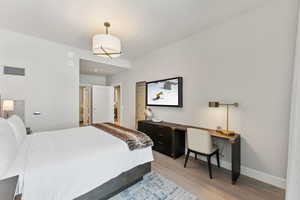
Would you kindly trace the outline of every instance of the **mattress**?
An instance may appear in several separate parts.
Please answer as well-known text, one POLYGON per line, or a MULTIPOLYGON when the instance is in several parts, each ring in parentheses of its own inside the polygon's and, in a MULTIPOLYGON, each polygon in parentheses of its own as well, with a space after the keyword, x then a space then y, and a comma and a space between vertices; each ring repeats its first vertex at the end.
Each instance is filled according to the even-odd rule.
POLYGON ((27 136, 19 149, 17 158, 6 175, 8 177, 19 174, 19 193, 22 193, 22 200, 70 200, 88 192, 122 173, 142 164, 153 161, 153 156, 151 147, 130 151, 126 143, 119 139, 99 129, 90 126, 88 127, 76 128, 47 132, 42 132, 27 136))

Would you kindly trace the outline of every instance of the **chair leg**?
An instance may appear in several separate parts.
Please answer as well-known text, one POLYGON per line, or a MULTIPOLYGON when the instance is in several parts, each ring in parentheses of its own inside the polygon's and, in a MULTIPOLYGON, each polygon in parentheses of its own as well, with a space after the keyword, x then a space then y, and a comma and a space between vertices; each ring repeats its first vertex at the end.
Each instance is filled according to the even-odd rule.
POLYGON ((197 160, 197 153, 195 153, 195 160, 197 160))
POLYGON ((188 150, 185 158, 184 168, 186 168, 186 166, 189 156, 190 152, 189 148, 188 150))
POLYGON ((220 162, 219 155, 219 151, 218 149, 216 153, 217 161, 218 168, 220 168, 220 162))
POLYGON ((209 176, 211 180, 212 178, 212 174, 211 161, 211 156, 207 156, 208 167, 209 171, 209 176))

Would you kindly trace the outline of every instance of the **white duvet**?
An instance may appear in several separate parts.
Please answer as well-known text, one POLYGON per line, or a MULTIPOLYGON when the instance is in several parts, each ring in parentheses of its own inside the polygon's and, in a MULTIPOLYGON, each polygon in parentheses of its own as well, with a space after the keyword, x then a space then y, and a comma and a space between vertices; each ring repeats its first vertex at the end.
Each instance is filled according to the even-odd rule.
POLYGON ((84 127, 82 128, 76 128, 57 131, 37 133, 26 137, 19 150, 18 156, 15 162, 7 174, 8 177, 20 173, 20 185, 19 190, 22 194, 22 200, 70 200, 88 192, 126 171, 141 164, 152 161, 153 157, 151 147, 138 150, 130 151, 126 143, 121 140, 93 127, 84 127))

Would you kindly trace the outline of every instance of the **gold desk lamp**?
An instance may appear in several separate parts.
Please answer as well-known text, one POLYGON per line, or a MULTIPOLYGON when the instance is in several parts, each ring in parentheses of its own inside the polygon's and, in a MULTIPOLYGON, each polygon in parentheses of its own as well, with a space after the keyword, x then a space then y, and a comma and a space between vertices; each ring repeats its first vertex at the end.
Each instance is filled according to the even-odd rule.
POLYGON ((226 106, 227 113, 226 122, 226 130, 216 130, 219 132, 225 135, 234 135, 234 131, 230 130, 228 130, 229 113, 229 106, 231 106, 238 107, 239 105, 238 103, 228 104, 221 103, 217 102, 209 102, 209 107, 215 107, 226 106))

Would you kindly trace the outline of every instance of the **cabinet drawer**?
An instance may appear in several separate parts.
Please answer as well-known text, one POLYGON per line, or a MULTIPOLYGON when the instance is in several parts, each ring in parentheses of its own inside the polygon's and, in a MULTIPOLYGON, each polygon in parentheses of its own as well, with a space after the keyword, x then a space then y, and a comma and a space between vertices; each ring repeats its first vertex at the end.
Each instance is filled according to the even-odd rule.
POLYGON ((138 124, 138 130, 144 133, 150 137, 152 140, 154 144, 156 140, 156 135, 152 128, 152 127, 154 127, 149 124, 144 123, 140 122, 138 124))
POLYGON ((172 133, 170 132, 158 132, 157 135, 157 140, 158 144, 165 145, 171 145, 172 143, 172 133))
POLYGON ((152 139, 154 144, 153 149, 154 150, 172 157, 176 158, 184 154, 185 148, 185 133, 178 132, 178 130, 174 130, 174 126, 169 126, 168 124, 161 122, 163 123, 156 123, 149 121, 145 120, 143 121, 139 121, 138 126, 138 130, 145 133, 146 134, 152 139))
POLYGON ((154 143, 155 148, 154 149, 165 154, 170 155, 171 155, 172 145, 172 129, 168 127, 158 126, 157 125, 154 129, 155 133, 155 138, 156 136, 154 143))

